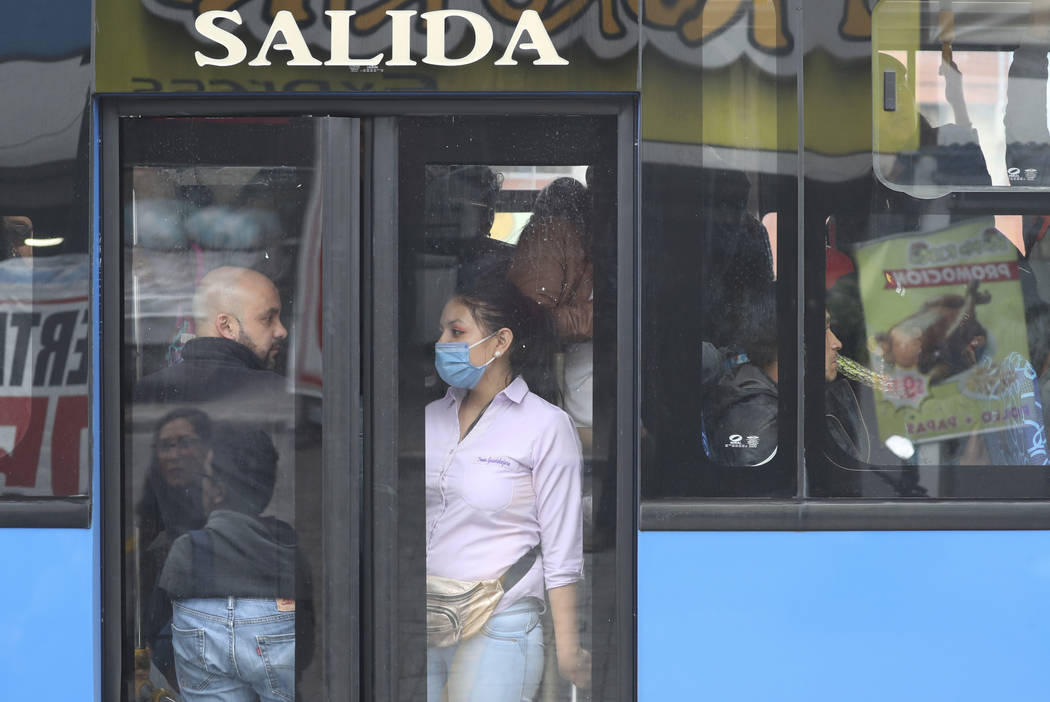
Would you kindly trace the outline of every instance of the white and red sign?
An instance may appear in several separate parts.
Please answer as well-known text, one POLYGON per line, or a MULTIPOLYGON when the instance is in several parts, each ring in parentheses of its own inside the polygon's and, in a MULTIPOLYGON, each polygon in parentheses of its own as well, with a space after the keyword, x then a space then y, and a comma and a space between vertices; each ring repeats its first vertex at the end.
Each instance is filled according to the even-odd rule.
POLYGON ((87 493, 90 481, 89 458, 89 380, 91 372, 89 281, 89 259, 87 255, 69 255, 44 258, 0 261, 0 495, 64 496, 87 493))

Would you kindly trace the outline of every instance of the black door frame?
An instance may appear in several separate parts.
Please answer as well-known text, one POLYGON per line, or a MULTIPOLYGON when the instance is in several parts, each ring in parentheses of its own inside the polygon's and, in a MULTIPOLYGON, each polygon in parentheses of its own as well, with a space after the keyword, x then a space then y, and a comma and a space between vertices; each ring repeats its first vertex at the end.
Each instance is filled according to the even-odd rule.
POLYGON ((378 119, 362 125, 353 118, 423 115, 615 115, 617 124, 616 396, 616 597, 618 654, 615 669, 624 700, 636 697, 636 547, 638 499, 638 362, 639 332, 638 273, 638 103, 636 94, 504 95, 473 94, 454 97, 370 96, 315 98, 280 96, 233 98, 102 96, 99 100, 100 133, 102 372, 102 489, 102 694, 105 699, 121 700, 126 655, 123 649, 123 525, 122 348, 123 301, 119 124, 122 117, 330 116, 338 119, 322 122, 322 144, 329 149, 364 149, 364 161, 372 176, 363 180, 354 159, 330 159, 324 177, 324 282, 324 374, 339 391, 325 390, 324 423, 348 429, 325 434, 323 453, 325 499, 321 507, 324 533, 350 533, 350 540, 327 538, 322 545, 326 565, 320 591, 326 611, 344 620, 343 627, 328 627, 322 685, 328 700, 394 700, 397 693, 396 625, 388 599, 396 586, 370 543, 375 534, 361 534, 352 524, 373 525, 396 502, 395 485, 367 466, 397 466, 396 429, 377 416, 397 406, 396 356, 397 326, 387 323, 396 312, 398 275, 396 198, 381 195, 376 183, 396 184, 396 160, 381 154, 396 154, 396 135, 391 120, 378 119), (360 199, 336 196, 350 191, 370 200, 372 238, 362 237, 360 199), (365 470, 371 483, 361 501, 338 499, 364 484, 365 470), (369 669, 360 669, 363 645, 370 649, 369 669), (359 589, 353 585, 358 572, 367 577, 359 589), (345 275, 346 270, 361 270, 362 280, 345 275))

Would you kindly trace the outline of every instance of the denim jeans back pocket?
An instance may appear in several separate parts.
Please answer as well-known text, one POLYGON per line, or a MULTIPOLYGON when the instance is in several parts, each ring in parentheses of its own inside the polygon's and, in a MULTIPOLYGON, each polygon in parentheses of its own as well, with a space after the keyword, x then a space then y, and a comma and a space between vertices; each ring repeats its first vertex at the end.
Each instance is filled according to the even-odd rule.
POLYGON ((172 625, 172 642, 176 664, 176 670, 180 687, 189 689, 202 690, 211 682, 216 672, 208 663, 207 658, 205 630, 199 628, 191 629, 181 629, 172 625))
POLYGON ((290 633, 280 634, 260 635, 256 636, 257 644, 264 663, 271 690, 274 695, 290 701, 294 700, 295 676, 295 633, 290 633))

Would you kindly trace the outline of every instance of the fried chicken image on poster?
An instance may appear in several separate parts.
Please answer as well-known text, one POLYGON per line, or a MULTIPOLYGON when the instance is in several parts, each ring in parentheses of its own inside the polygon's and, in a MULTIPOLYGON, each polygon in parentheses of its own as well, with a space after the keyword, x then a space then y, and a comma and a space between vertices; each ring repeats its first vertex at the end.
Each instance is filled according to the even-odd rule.
POLYGON ((965 294, 945 294, 924 302, 918 311, 897 323, 887 331, 875 334, 883 360, 888 366, 909 369, 914 368, 927 377, 932 386, 976 365, 981 358, 988 344, 988 332, 977 319, 977 305, 986 305, 992 300, 989 293, 979 291, 979 281, 973 281, 967 286, 965 294))
POLYGON ((946 229, 898 234, 865 243, 853 249, 870 366, 889 379, 876 393, 876 417, 881 441, 896 434, 917 443, 1014 429, 1029 422, 1038 422, 1042 431, 1042 411, 1033 390, 1024 302, 1020 284, 1017 248, 986 217, 954 224, 946 229))

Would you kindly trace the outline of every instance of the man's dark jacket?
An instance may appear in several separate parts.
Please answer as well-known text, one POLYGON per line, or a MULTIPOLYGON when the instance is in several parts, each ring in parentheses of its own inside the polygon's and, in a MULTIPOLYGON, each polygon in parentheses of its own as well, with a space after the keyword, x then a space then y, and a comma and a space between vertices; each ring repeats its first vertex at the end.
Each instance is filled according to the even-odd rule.
POLYGON ((280 396, 285 393, 283 377, 265 367, 250 349, 241 344, 224 338, 205 337, 190 340, 183 349, 183 362, 161 370, 142 379, 135 387, 134 398, 136 402, 172 404, 189 403, 201 403, 248 394, 264 399, 266 395, 280 396))

